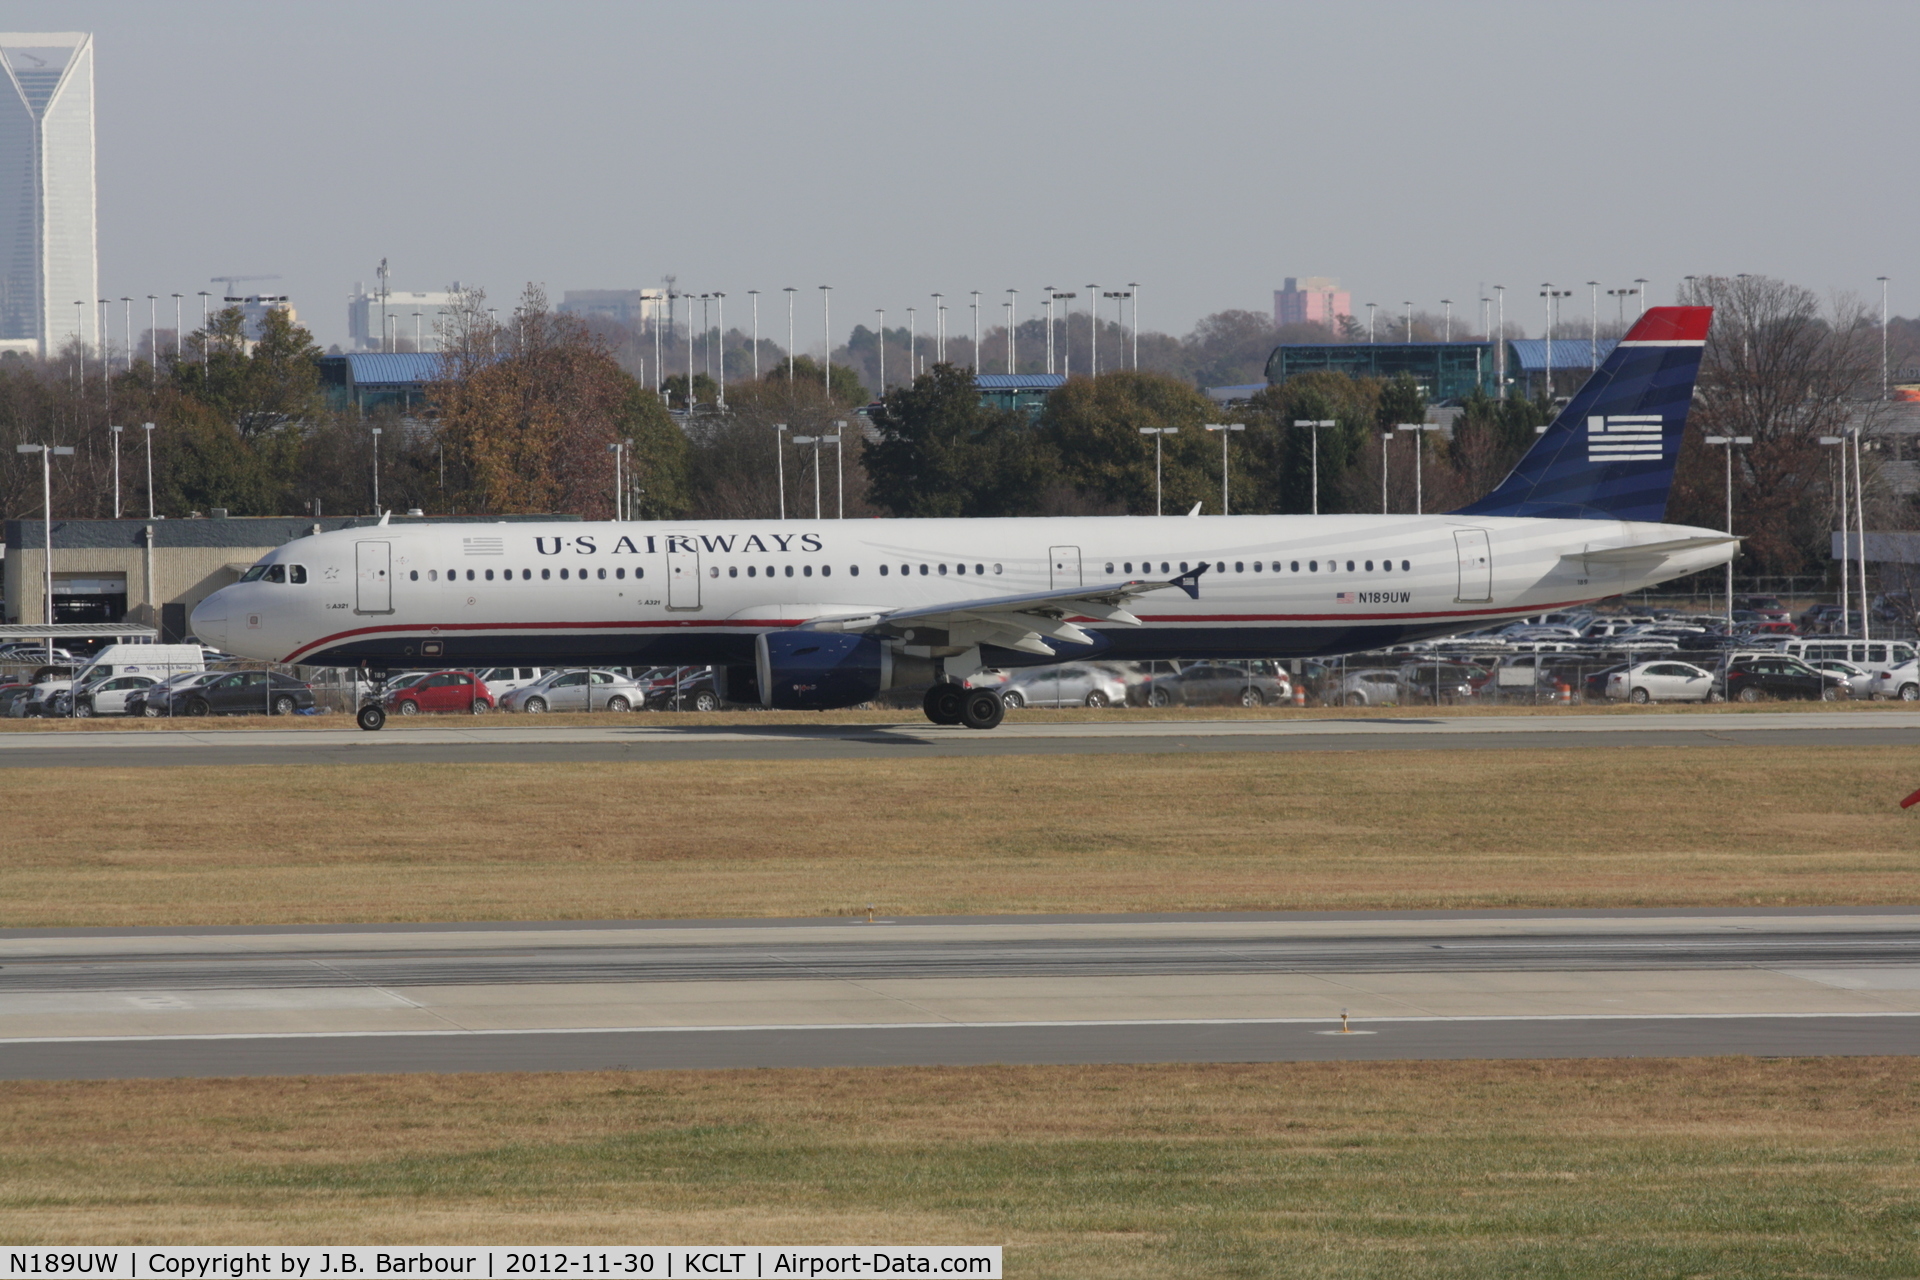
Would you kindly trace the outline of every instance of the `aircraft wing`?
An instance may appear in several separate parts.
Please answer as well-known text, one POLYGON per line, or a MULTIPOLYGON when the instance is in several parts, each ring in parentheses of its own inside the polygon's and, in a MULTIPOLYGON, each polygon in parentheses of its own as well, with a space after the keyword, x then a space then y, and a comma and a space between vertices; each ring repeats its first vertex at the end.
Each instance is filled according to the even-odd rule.
POLYGON ((1623 563, 1660 561, 1685 551, 1740 542, 1738 537, 1728 535, 1717 537, 1694 537, 1651 543, 1563 554, 1562 559, 1602 563, 1623 563))
POLYGON ((876 632, 911 640, 917 628, 947 632, 946 646, 963 649, 988 644, 1043 656, 1057 655, 1048 641, 1090 645, 1094 638, 1070 619, 1085 616, 1104 622, 1138 626, 1141 620, 1125 607, 1134 597, 1174 587, 1197 599, 1200 578, 1209 566, 1203 562, 1196 569, 1169 580, 1133 580, 847 616, 814 619, 802 625, 805 629, 846 632, 876 632))

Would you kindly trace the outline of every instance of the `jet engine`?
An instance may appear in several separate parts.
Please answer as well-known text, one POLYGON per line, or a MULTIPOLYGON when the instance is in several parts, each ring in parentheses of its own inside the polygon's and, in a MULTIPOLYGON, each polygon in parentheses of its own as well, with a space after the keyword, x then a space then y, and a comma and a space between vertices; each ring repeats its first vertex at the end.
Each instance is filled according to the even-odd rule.
POLYGON ((930 685, 937 674, 930 659, 897 656, 884 641, 865 635, 789 629, 757 636, 755 681, 761 706, 789 710, 823 710, 853 706, 871 699, 880 692, 905 685, 930 685))

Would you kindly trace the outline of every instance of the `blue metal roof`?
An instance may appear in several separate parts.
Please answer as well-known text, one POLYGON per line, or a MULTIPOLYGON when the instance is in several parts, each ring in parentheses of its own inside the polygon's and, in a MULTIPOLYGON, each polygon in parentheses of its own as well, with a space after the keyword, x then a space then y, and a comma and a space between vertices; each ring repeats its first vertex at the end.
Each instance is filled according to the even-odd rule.
MULTIPOLYGON (((1553 369, 1563 370, 1587 368, 1605 360, 1616 344, 1614 340, 1602 340, 1598 345, 1598 362, 1594 358, 1589 339, 1555 338, 1552 343, 1553 369)), ((1547 344, 1544 339, 1510 339, 1508 344, 1517 362, 1518 371, 1524 373, 1542 373, 1546 370, 1547 344)))
POLYGON ((1065 383, 1066 378, 1060 375, 1042 374, 1010 375, 1003 374, 991 375, 975 374, 975 384, 982 391, 1048 391, 1056 389, 1065 383))
POLYGON ((350 372, 350 381, 356 385, 385 385, 422 384, 438 380, 441 370, 441 356, 431 353, 353 353, 345 356, 350 372))

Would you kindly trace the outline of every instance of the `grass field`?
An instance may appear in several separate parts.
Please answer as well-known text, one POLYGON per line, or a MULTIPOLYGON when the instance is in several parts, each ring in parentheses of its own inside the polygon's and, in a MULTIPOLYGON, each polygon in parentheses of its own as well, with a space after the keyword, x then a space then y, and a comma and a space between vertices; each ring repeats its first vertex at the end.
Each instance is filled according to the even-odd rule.
POLYGON ((1024 1277, 1914 1276, 1920 1262, 1920 1063, 1906 1058, 834 1070, 9 1084, 0 1097, 0 1239, 10 1243, 1004 1243, 1009 1274, 1024 1277))
POLYGON ((11 770, 0 862, 0 926, 185 924, 801 915, 849 913, 873 902, 885 913, 1836 904, 1920 901, 1920 813, 1896 806, 1920 781, 1920 765, 1908 747, 1726 747, 1446 752, 1238 754, 566 765, 449 765, 11 770))

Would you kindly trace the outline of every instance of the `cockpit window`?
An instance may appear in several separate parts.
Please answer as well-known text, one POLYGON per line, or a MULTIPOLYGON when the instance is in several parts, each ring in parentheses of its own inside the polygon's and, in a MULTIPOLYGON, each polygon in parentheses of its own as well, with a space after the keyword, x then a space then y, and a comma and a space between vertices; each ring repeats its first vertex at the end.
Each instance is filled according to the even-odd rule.
POLYGON ((288 583, 293 584, 305 584, 307 580, 307 573, 304 565, 288 565, 288 583))
POLYGON ((255 582, 265 575, 269 567, 265 565, 254 565, 247 570, 240 579, 241 582, 255 582))
POLYGON ((286 570, 284 565, 276 564, 268 567, 263 580, 273 583, 284 583, 286 579, 286 570))

